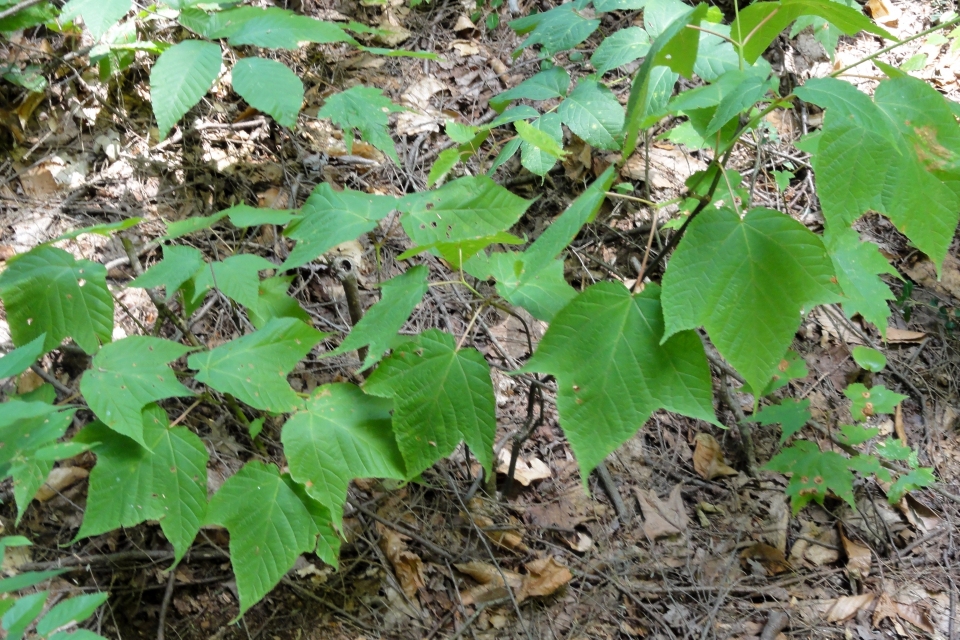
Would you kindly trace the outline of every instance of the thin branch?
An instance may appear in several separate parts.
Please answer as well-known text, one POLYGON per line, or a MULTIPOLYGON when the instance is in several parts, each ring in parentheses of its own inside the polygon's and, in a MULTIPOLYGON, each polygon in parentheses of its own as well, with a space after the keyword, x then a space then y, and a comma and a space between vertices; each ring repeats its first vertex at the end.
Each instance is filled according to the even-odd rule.
POLYGON ((44 0, 24 0, 14 6, 0 12, 0 20, 4 19, 15 14, 20 11, 40 3, 44 0))

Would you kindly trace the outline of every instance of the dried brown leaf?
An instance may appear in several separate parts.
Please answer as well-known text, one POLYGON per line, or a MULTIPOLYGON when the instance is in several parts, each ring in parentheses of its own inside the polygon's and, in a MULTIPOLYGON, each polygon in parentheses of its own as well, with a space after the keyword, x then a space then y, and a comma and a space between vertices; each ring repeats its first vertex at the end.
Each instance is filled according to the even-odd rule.
POLYGON ((792 570, 792 568, 781 551, 770 545, 763 543, 755 543, 741 552, 740 557, 742 561, 753 561, 759 563, 769 575, 777 575, 784 572, 792 570))
POLYGON ((49 501, 71 486, 88 477, 89 471, 85 468, 73 466, 63 466, 52 469, 45 482, 40 489, 35 497, 38 501, 43 502, 49 501))
POLYGON ((726 463, 719 443, 711 434, 701 433, 696 436, 695 440, 696 444, 693 456, 693 463, 695 471, 704 479, 711 480, 721 476, 735 476, 739 473, 726 463))
POLYGON ((680 492, 679 483, 672 491, 666 502, 661 501, 654 492, 634 489, 644 517, 643 529, 646 536, 652 540, 682 534, 686 529, 689 521, 685 511, 680 492))
MULTIPOLYGON (((529 486, 533 481, 544 479, 551 477, 552 473, 549 467, 542 461, 535 457, 527 458, 520 456, 517 460, 514 473, 515 480, 524 486, 529 486)), ((498 459, 497 472, 503 474, 507 474, 509 470, 511 452, 504 448, 500 452, 498 459)))
POLYGON ((888 327, 886 331, 887 337, 887 342, 892 344, 901 343, 915 343, 920 342, 927 336, 926 332, 906 330, 893 327, 888 327))
POLYGON ((861 543, 848 539, 841 530, 840 536, 843 547, 847 557, 846 570, 850 577, 860 581, 866 579, 869 575, 871 567, 872 555, 869 548, 861 543))
POLYGON ((858 613, 859 611, 867 608, 872 604, 876 597, 874 593, 866 593, 858 595, 841 597, 835 600, 827 611, 827 622, 840 622, 848 620, 858 613))
POLYGON ((539 597, 551 595, 570 581, 573 576, 569 569, 557 561, 554 557, 537 559, 525 564, 528 574, 524 578, 521 588, 520 600, 530 597, 539 597))
POLYGON ((420 588, 425 587, 425 581, 422 561, 419 556, 408 550, 405 543, 406 537, 389 528, 378 523, 377 528, 380 535, 380 547, 392 566, 405 596, 412 599, 420 588))

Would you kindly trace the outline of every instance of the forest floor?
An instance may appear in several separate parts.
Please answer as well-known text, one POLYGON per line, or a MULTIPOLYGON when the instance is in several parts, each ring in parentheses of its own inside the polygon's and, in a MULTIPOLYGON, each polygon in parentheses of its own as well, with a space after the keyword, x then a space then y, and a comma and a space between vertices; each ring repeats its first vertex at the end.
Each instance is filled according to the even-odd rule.
MULTIPOLYGON (((89 461, 63 464, 17 527, 6 486, 1 514, 5 530, 34 540, 30 554, 7 557, 8 572, 71 564, 73 570, 53 582, 53 590, 109 590, 112 595, 94 628, 110 638, 360 639, 365 638, 738 638, 960 638, 957 588, 960 582, 960 332, 960 261, 956 241, 940 278, 884 218, 869 215, 857 226, 863 237, 878 243, 906 280, 887 279, 897 296, 888 343, 869 326, 829 308, 807 317, 794 343, 809 372, 787 388, 792 397, 809 399, 816 421, 830 429, 851 419, 842 390, 860 371, 850 356, 852 346, 869 343, 884 352, 890 364, 879 380, 909 397, 894 416, 877 416, 871 424, 913 445, 941 482, 891 505, 876 481, 856 484, 857 511, 837 500, 791 514, 780 473, 746 474, 738 433, 660 411, 606 462, 612 482, 582 477, 559 427, 552 395, 544 397, 543 419, 522 446, 517 481, 494 496, 474 490, 479 469, 460 452, 401 489, 370 480, 353 484, 345 520, 346 539, 337 570, 305 555, 275 590, 234 624, 239 602, 226 554, 226 531, 206 528, 171 577, 171 549, 154 523, 72 543, 82 517, 89 461), (495 585, 502 572, 514 586, 536 581, 539 595, 522 600, 495 585), (621 514, 611 499, 611 485, 623 501, 621 514)), ((469 22, 474 1, 440 0, 412 9, 401 0, 374 7, 350 0, 307 0, 291 8, 313 16, 389 26, 397 37, 387 45, 438 53, 442 61, 377 57, 328 44, 282 54, 306 81, 306 105, 293 133, 246 109, 229 88, 218 85, 169 140, 158 143, 146 90, 147 69, 138 63, 107 85, 77 59, 37 99, 8 84, 0 89, 0 261, 75 228, 142 215, 144 222, 128 232, 145 267, 157 261, 165 222, 218 211, 237 203, 280 208, 299 206, 319 182, 371 192, 401 194, 425 189, 425 176, 444 143, 442 121, 489 122, 488 99, 534 73, 536 56, 529 50, 512 60, 519 39, 507 26, 506 7, 496 29, 469 22), (347 154, 340 132, 315 116, 325 96, 357 83, 377 87, 412 111, 394 117, 400 167, 361 141, 347 154)), ((818 124, 818 113, 772 112, 768 146, 738 148, 734 165, 752 184, 754 202, 785 211, 816 231, 823 225, 808 164, 791 143, 818 124), (783 189, 776 184, 775 169, 796 174, 783 189)), ((571 247, 566 264, 569 282, 584 287, 599 279, 634 279, 652 226, 654 247, 662 242, 650 211, 627 200, 609 201, 571 247)), ((520 196, 537 199, 515 231, 533 238, 607 165, 603 154, 568 138, 568 159, 542 182, 511 161, 496 178, 520 196)), ((210 491, 253 456, 283 464, 278 425, 267 424, 257 449, 245 429, 202 405, 184 421, 202 437, 210 454, 210 491)), ((158 313, 142 290, 123 287, 135 275, 120 241, 87 234, 62 246, 106 265, 119 302, 118 337, 154 322, 158 313)), ((640 183, 658 203, 676 197, 703 161, 680 145, 653 141, 648 172, 641 159, 626 164, 621 178, 640 183)), ((291 289, 320 330, 345 332, 350 324, 342 287, 327 269, 300 269, 291 289)), ((491 310, 479 320, 470 338, 491 362, 511 368, 529 356, 528 337, 518 319, 491 310)), ((400 272, 394 257, 409 247, 388 220, 376 232, 382 261, 367 238, 340 248, 359 261, 365 307, 379 299, 374 284, 400 272)), ((920 40, 881 58, 895 65, 914 58, 914 72, 954 99, 960 99, 960 53, 920 40)), ((461 336, 473 312, 468 292, 457 287, 431 288, 407 329, 437 327, 461 336)), ((494 368, 501 455, 509 456, 514 436, 528 424, 528 389, 494 368)), ((834 66, 808 32, 793 40, 779 39, 767 57, 801 79, 828 74, 834 66)), ((246 237, 225 226, 213 229, 195 245, 213 257, 242 243, 278 263, 290 249, 269 225, 246 237)), ((62 56, 86 44, 53 34, 30 34, 0 42, 0 56, 62 56)), ((930 27, 931 14, 956 8, 948 2, 893 0, 898 16, 884 24, 903 37, 930 27)), ((298 391, 349 378, 357 359, 350 355, 310 362, 290 378, 298 391)), ((231 309, 215 295, 193 320, 193 331, 213 343, 229 340, 236 329, 231 309)), ((840 67, 882 47, 878 38, 842 38, 836 58, 840 67)), ((756 427, 754 435, 761 464, 778 451, 778 430, 756 427)), ((47 358, 47 372, 69 387, 76 386, 77 363, 47 358)), ((869 90, 881 73, 868 63, 848 78, 869 90)), ((452 279, 443 262, 427 256, 433 280, 452 279)), ((635 18, 618 12, 604 18, 607 33, 635 18)), ((718 416, 728 426, 737 423, 728 407, 717 404, 718 416)), ((7 325, 0 320, 0 351, 11 346, 7 325)), ((533 344, 546 327, 527 317, 533 344)), ((659 224, 676 211, 667 206, 656 214, 659 224)), ((742 393, 743 411, 752 411, 752 398, 742 393)), ((23 377, 20 388, 43 381, 23 377)))

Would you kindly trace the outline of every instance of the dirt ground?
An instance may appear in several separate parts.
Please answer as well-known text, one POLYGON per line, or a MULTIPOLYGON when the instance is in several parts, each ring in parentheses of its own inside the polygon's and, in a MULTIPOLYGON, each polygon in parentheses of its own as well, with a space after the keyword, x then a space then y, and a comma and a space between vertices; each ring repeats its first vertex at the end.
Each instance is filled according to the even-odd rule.
MULTIPOLYGON (((960 265, 955 242, 941 280, 886 219, 868 215, 857 229, 880 246, 907 280, 888 279, 897 296, 890 341, 881 347, 891 364, 876 381, 908 396, 896 416, 878 416, 871 425, 903 435, 941 482, 892 506, 876 481, 856 484, 857 511, 837 500, 791 515, 781 474, 746 475, 738 433, 661 412, 606 461, 610 478, 582 478, 557 422, 553 393, 548 389, 541 404, 531 401, 528 380, 502 374, 530 355, 524 325, 513 316, 488 311, 473 328, 472 340, 493 365, 498 408, 498 452, 508 457, 516 435, 532 425, 512 487, 501 472, 497 497, 478 489, 478 467, 462 450, 404 488, 372 481, 354 483, 345 517, 346 537, 338 569, 305 555, 274 591, 235 624, 238 602, 223 529, 204 529, 185 560, 171 573, 172 550, 154 523, 72 543, 80 523, 92 458, 71 461, 15 528, 10 486, 0 487, 4 533, 25 535, 35 542, 31 555, 12 557, 8 570, 73 567, 49 587, 57 592, 109 590, 112 596, 90 628, 110 638, 220 639, 505 638, 593 639, 960 638, 960 435, 955 424, 960 408, 960 341, 953 318, 960 306, 960 265), (501 574, 515 589, 497 587, 501 574)), ((166 221, 213 213, 238 202, 278 208, 299 206, 319 182, 370 192, 399 194, 422 190, 431 164, 448 141, 439 127, 446 118, 474 124, 494 117, 487 100, 536 71, 534 53, 510 58, 520 39, 506 27, 506 8, 494 30, 464 22, 475 3, 440 0, 412 9, 399 0, 375 8, 349 0, 310 0, 288 7, 321 18, 387 26, 396 34, 392 46, 438 53, 443 61, 377 57, 338 45, 310 46, 282 57, 305 80, 305 112, 293 133, 249 111, 227 86, 218 84, 168 140, 158 143, 146 90, 148 57, 107 86, 80 59, 62 60, 86 43, 51 34, 18 36, 0 44, 1 56, 40 55, 59 75, 36 101, 8 83, 0 89, 0 260, 81 226, 143 216, 146 221, 128 232, 145 267, 160 259, 157 242, 166 221), (348 154, 339 131, 315 115, 326 96, 357 83, 377 87, 412 111, 394 117, 400 167, 363 142, 348 154)), ((874 329, 829 307, 806 318, 794 346, 810 370, 783 393, 810 400, 814 418, 829 430, 850 419, 842 389, 858 375, 849 348, 880 341, 874 329)), ((763 151, 743 145, 734 157, 735 168, 754 179, 754 203, 784 210, 814 230, 823 228, 809 164, 791 143, 818 123, 819 113, 774 111, 763 151), (797 174, 785 190, 778 190, 772 171, 790 168, 797 174)), ((633 279, 655 216, 628 200, 610 201, 570 248, 566 276, 577 287, 608 278, 633 279)), ((538 198, 515 231, 533 238, 605 167, 604 154, 568 138, 568 159, 542 182, 512 162, 499 170, 498 180, 523 197, 538 198)), ((278 424, 266 424, 258 450, 242 426, 202 405, 184 421, 202 437, 210 453, 210 491, 254 456, 284 465, 278 424)), ((60 246, 106 265, 118 301, 117 338, 156 321, 157 311, 141 289, 124 289, 134 273, 119 240, 85 234, 60 246)), ((341 285, 325 267, 300 268, 291 290, 322 331, 346 332, 350 321, 341 285)), ((394 258, 410 246, 389 218, 370 236, 342 249, 360 260, 365 307, 379 299, 374 284, 401 272, 394 258)), ((674 198, 704 161, 681 146, 658 140, 651 145, 651 165, 644 193, 658 203, 674 198)), ((960 51, 921 39, 880 58, 895 65, 924 54, 916 73, 953 99, 960 99, 960 51)), ((441 328, 458 336, 467 330, 474 303, 465 289, 433 287, 405 329, 441 328)), ((191 240, 210 257, 241 247, 279 263, 290 247, 269 225, 247 235, 224 224, 191 240)), ((778 41, 767 55, 776 68, 804 79, 831 71, 833 64, 808 32, 778 41)), ((897 16, 883 25, 904 37, 930 27, 931 16, 957 7, 944 0, 894 0, 897 16)), ((290 377, 297 391, 349 377, 356 354, 307 362, 290 377)), ((232 312, 215 297, 195 317, 192 330, 209 344, 227 341, 237 330, 232 312)), ((73 388, 84 365, 64 353, 45 357, 44 370, 73 388)), ((836 63, 842 66, 882 47, 876 37, 841 38, 836 63)), ((779 431, 758 427, 753 434, 761 463, 777 452, 779 431)), ((881 74, 869 63, 852 71, 849 79, 869 91, 881 74)), ((639 157, 627 162, 620 178, 640 183, 648 174, 639 157)), ((633 12, 606 15, 604 32, 628 25, 633 12)), ((451 279, 442 261, 425 256, 433 281, 451 279)), ((12 345, 6 323, 0 320, 0 351, 12 345)), ((527 317, 534 344, 546 327, 527 317)), ((729 426, 737 421, 718 401, 718 417, 729 426)), ((165 402, 171 416, 184 412, 189 403, 165 402)), ((677 209, 665 206, 655 221, 662 224, 677 209)), ((522 13, 550 3, 521 2, 522 13)), ((752 398, 742 394, 744 412, 752 410, 752 398)), ((616 85, 624 103, 629 82, 616 85)), ((829 444, 828 433, 806 435, 829 444)))

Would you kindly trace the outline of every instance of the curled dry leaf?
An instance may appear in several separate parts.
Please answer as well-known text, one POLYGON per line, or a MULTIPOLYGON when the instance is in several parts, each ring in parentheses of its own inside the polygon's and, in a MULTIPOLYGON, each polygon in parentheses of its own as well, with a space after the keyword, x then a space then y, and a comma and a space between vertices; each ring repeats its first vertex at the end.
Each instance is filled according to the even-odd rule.
POLYGON ((380 535, 380 547, 391 564, 403 591, 406 596, 412 599, 420 588, 425 587, 425 581, 422 561, 419 556, 408 550, 405 543, 406 537, 378 523, 377 528, 380 535))
POLYGON ((867 9, 873 19, 880 24, 888 26, 896 26, 901 15, 901 10, 890 2, 890 0, 868 0, 866 4, 867 9))
POLYGON ((847 556, 846 571, 851 578, 861 581, 868 577, 870 572, 872 555, 870 549, 866 546, 858 542, 848 539, 841 530, 840 535, 844 550, 847 556))
MULTIPOLYGON (((524 486, 529 486, 533 481, 548 478, 552 475, 550 468, 542 461, 535 457, 525 458, 521 456, 517 460, 514 475, 515 480, 524 486)), ((511 456, 511 452, 504 448, 500 452, 498 459, 497 472, 503 474, 508 474, 511 456)))
POLYGON ((523 541, 523 537, 519 528, 514 529, 498 527, 493 519, 484 513, 489 511, 483 501, 478 498, 473 498, 468 503, 469 514, 460 513, 463 518, 471 518, 476 526, 495 544, 506 549, 526 552, 530 549, 523 541))
POLYGON ((85 468, 73 466, 63 466, 52 469, 45 482, 41 487, 35 497, 38 501, 43 502, 49 501, 71 486, 88 477, 89 471, 85 468))
POLYGON ((680 491, 681 485, 677 484, 674 488, 666 502, 661 501, 654 492, 636 489, 635 492, 644 517, 643 529, 646 536, 652 540, 679 535, 685 532, 689 521, 685 511, 680 491))
POLYGON ((886 333, 887 335, 887 342, 891 344, 904 343, 917 343, 922 341, 927 335, 925 332, 908 330, 891 327, 887 327, 886 333))
POLYGON ((763 543, 756 543, 741 552, 740 557, 743 562, 748 565, 750 561, 758 563, 766 571, 767 575, 777 575, 791 570, 792 568, 781 551, 770 545, 763 543))
POLYGON ((517 601, 521 602, 530 597, 542 597, 551 595, 570 581, 573 576, 569 569, 552 557, 533 560, 525 565, 527 574, 521 574, 483 562, 475 561, 454 565, 458 570, 470 576, 481 585, 468 590, 462 595, 464 605, 500 599, 509 595, 507 585, 512 591, 517 601))
POLYGON ((842 622, 850 619, 860 611, 869 607, 877 597, 872 593, 865 593, 859 595, 842 597, 833 601, 827 612, 827 622, 842 622))
POLYGON ((454 26, 454 31, 458 33, 462 31, 471 31, 476 29, 476 25, 470 19, 467 15, 461 14, 458 18, 454 26))
POLYGON ((695 440, 696 444, 693 456, 694 469, 703 479, 711 480, 721 476, 733 476, 738 475, 737 471, 725 463, 721 448, 718 442, 711 434, 701 433, 696 436, 695 440))

